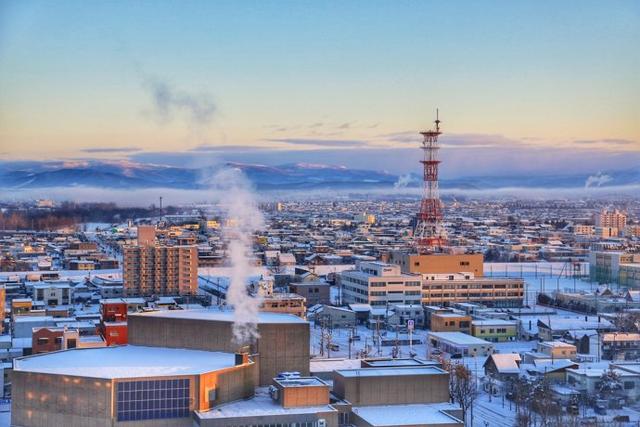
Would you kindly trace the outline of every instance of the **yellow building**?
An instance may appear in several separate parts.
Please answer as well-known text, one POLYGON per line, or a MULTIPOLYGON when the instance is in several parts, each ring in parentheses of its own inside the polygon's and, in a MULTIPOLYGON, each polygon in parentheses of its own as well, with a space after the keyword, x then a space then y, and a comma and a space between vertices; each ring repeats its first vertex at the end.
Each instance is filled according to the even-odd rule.
POLYGON ((306 299, 299 295, 291 293, 273 293, 275 294, 265 295, 263 298, 260 310, 264 312, 284 313, 296 315, 301 318, 306 318, 306 299))
POLYGON ((517 321, 513 321, 498 319, 490 319, 486 320, 473 320, 471 326, 471 333, 474 337, 483 339, 492 342, 497 342, 512 341, 516 339, 517 333, 517 321))
POLYGON ((452 332, 456 331, 469 333, 472 319, 469 315, 462 313, 440 312, 435 312, 431 314, 430 327, 431 331, 436 332, 452 332))

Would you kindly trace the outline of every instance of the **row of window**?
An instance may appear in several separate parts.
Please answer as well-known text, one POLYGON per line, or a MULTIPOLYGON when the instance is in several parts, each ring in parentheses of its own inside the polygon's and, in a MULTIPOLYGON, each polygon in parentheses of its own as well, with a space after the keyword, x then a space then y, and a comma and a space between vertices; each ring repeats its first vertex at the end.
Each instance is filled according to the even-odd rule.
POLYGON ((122 382, 117 383, 117 421, 128 421, 188 417, 190 401, 190 379, 171 379, 169 380, 157 380, 122 382))

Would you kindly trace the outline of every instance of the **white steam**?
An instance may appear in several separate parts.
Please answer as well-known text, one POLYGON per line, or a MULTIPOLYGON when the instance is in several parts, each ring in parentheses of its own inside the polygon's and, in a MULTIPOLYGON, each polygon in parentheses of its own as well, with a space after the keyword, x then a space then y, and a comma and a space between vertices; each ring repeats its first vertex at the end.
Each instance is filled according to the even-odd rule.
POLYGON ((413 178, 412 178, 411 174, 406 174, 398 177, 398 179, 394 184, 394 189, 398 189, 405 188, 411 183, 413 182, 413 178))
POLYGON ((596 174, 588 177, 585 182, 585 188, 600 187, 614 179, 610 176, 601 172, 599 172, 596 174))
POLYGON ((250 259, 252 253, 253 233, 264 227, 264 220, 251 191, 251 185, 239 169, 222 169, 214 175, 211 183, 217 200, 226 215, 226 220, 223 226, 223 236, 228 243, 227 254, 230 264, 230 285, 227 291, 226 299, 228 304, 234 307, 234 317, 233 332, 235 341, 239 344, 245 344, 259 337, 257 327, 259 308, 261 301, 259 297, 248 293, 247 286, 252 267, 250 259))

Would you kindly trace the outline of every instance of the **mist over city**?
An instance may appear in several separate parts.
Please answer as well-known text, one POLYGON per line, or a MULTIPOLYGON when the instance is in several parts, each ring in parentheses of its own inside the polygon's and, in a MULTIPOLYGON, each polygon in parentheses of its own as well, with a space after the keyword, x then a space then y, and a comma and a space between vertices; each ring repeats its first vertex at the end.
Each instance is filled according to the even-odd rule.
POLYGON ((25 427, 489 427, 640 426, 640 4, 636 1, 348 1, 154 1, 3 0, 0 9, 0 426, 25 427))

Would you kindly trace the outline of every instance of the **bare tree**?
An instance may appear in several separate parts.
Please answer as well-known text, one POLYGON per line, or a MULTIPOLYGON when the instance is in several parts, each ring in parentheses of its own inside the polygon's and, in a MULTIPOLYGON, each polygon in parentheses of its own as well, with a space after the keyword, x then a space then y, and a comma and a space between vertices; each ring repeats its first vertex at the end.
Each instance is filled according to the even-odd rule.
MULTIPOLYGON (((472 373, 467 367, 460 363, 456 364, 450 365, 450 391, 453 401, 460 405, 463 415, 463 420, 466 425, 467 414, 473 405, 478 393, 475 379, 472 373)), ((473 424, 473 418, 469 421, 473 424)))
POLYGON ((529 403, 532 409, 540 419, 540 425, 546 427, 551 425, 553 417, 560 415, 561 409, 553 397, 549 381, 545 378, 542 378, 533 383, 531 397, 529 403))

